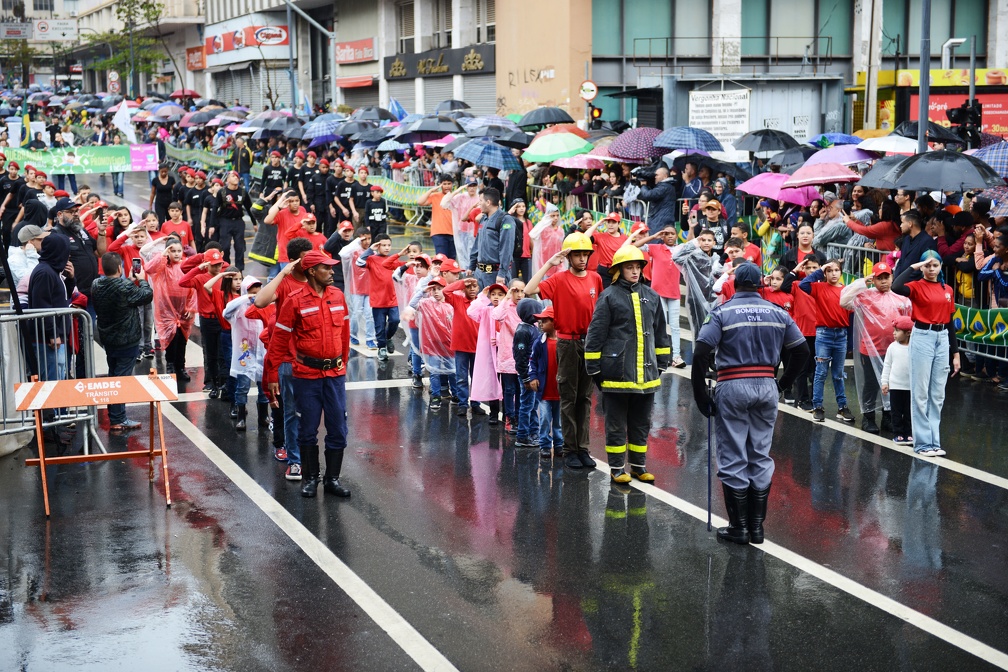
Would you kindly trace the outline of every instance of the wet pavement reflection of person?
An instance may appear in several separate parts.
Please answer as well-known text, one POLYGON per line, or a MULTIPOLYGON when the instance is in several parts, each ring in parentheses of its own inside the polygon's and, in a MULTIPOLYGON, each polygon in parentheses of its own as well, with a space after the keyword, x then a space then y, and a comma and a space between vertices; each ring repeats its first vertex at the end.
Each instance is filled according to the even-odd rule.
POLYGON ((711 644, 707 668, 714 670, 746 670, 752 672, 775 669, 770 647, 770 637, 773 613, 772 603, 768 594, 765 561, 765 554, 729 549, 728 563, 724 571, 721 589, 716 599, 712 620, 713 630, 717 635, 717 640, 711 644), (738 627, 743 620, 746 627, 738 627))

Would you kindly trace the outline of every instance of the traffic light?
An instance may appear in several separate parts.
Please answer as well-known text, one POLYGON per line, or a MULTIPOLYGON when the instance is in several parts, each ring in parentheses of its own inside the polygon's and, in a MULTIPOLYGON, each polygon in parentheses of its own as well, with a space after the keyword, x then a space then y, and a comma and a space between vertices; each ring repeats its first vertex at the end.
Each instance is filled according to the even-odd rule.
POLYGON ((589 104, 589 117, 590 115, 589 125, 590 129, 596 130, 602 128, 602 110, 594 105, 589 104))
POLYGON ((967 99, 959 108, 949 108, 946 112, 948 120, 955 126, 954 130, 961 139, 966 142, 969 148, 975 148, 980 146, 981 142, 980 130, 982 125, 982 107, 978 100, 974 99, 972 106, 967 99))

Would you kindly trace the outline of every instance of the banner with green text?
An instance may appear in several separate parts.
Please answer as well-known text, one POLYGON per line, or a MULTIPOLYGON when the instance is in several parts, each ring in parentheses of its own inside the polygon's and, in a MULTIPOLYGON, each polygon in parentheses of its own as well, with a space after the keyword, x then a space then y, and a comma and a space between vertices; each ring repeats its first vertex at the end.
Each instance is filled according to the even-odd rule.
POLYGON ((17 161, 22 167, 29 164, 49 175, 56 175, 148 171, 157 169, 158 161, 157 147, 153 143, 139 145, 95 146, 70 147, 38 151, 18 148, 6 148, 5 153, 9 161, 17 161))

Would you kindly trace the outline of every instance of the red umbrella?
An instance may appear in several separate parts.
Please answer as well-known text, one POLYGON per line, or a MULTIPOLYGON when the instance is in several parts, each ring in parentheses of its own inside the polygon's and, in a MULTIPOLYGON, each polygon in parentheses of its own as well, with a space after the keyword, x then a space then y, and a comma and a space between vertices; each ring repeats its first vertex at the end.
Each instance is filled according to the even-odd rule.
POLYGON ((785 188, 793 188, 831 183, 846 182, 856 182, 862 178, 858 173, 844 166, 834 163, 823 163, 809 166, 805 165, 795 171, 793 175, 781 185, 785 188))
POLYGON ((180 89, 173 92, 169 95, 169 98, 177 98, 188 97, 197 98, 201 97, 199 93, 193 90, 189 89, 180 89))
POLYGON ((125 104, 127 108, 138 108, 139 104, 132 100, 126 100, 113 106, 107 111, 112 112, 117 112, 122 105, 125 104))
POLYGON ((538 132, 533 139, 552 133, 560 133, 562 132, 571 133, 585 139, 590 137, 588 132, 579 128, 576 124, 559 124, 545 128, 538 132))

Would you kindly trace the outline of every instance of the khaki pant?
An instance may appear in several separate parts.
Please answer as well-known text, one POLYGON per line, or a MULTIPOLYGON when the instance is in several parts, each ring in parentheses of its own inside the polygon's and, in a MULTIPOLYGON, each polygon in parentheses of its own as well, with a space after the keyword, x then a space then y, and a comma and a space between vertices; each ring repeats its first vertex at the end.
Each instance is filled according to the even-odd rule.
POLYGON ((591 406, 592 379, 587 372, 584 359, 584 341, 559 339, 557 343, 557 379, 560 402, 561 421, 564 443, 563 452, 565 456, 577 452, 589 452, 589 421, 591 406))

